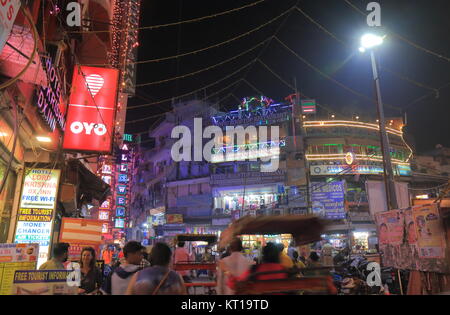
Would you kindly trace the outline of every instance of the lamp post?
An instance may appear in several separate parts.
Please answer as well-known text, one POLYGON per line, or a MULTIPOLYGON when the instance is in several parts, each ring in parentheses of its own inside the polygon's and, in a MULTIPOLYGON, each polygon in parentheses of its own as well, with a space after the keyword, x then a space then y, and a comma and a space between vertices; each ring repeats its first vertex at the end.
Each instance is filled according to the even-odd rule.
POLYGON ((380 87, 380 81, 378 67, 376 60, 374 49, 383 43, 384 37, 379 36, 372 34, 367 34, 361 37, 361 46, 360 51, 363 52, 370 49, 371 60, 375 90, 377 101, 377 106, 380 134, 382 154, 383 158, 383 164, 385 185, 388 204, 388 209, 398 209, 395 187, 394 176, 391 159, 389 141, 386 129, 385 119, 380 87))

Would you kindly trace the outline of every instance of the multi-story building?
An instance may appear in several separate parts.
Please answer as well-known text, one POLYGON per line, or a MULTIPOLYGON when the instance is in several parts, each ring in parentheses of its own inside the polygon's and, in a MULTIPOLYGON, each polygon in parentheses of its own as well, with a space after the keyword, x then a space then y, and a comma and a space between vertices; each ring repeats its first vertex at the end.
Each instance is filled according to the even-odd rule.
POLYGON ((206 122, 215 110, 208 104, 201 101, 180 102, 173 105, 174 109, 165 115, 148 134, 154 141, 153 148, 145 150, 140 149, 139 158, 139 166, 136 170, 133 181, 131 209, 133 215, 135 236, 147 234, 154 237, 168 237, 183 233, 206 232, 205 227, 211 225, 211 193, 209 173, 209 165, 204 161, 186 161, 174 162, 171 153, 172 147, 176 140, 171 138, 173 128, 177 126, 186 126, 194 135, 194 118, 201 118, 206 122))
MULTIPOLYGON (((312 212, 319 214, 332 221, 327 230, 328 237, 336 246, 343 246, 350 241, 350 245, 359 244, 368 247, 368 238, 377 231, 373 219, 373 213, 380 211, 385 211, 386 201, 383 179, 383 163, 378 124, 362 122, 358 120, 311 120, 305 119, 303 123, 306 151, 307 167, 311 184, 310 194, 312 205, 312 212)), ((403 138, 403 123, 401 119, 387 119, 387 128, 391 157, 396 184, 396 190, 399 207, 404 208, 409 206, 408 183, 411 179, 412 174, 410 165, 413 152, 403 138)))

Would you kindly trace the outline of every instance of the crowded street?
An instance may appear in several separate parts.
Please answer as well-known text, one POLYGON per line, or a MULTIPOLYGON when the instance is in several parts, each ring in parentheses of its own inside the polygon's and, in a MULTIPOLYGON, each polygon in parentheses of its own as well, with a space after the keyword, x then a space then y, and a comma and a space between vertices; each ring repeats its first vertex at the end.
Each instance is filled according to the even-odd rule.
POLYGON ((450 19, 450 1, 386 0, 238 0, 234 1, 138 0, 0 0, 0 295, 66 295, 73 296, 178 295, 178 299, 157 301, 168 305, 166 311, 277 311, 281 302, 322 296, 363 296, 450 295, 450 19))

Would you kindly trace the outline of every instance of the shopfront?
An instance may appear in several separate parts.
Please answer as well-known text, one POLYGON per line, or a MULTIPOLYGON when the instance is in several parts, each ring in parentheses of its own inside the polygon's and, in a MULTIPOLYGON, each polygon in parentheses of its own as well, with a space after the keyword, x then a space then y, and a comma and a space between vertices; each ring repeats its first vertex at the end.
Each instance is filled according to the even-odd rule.
POLYGON ((224 188, 216 189, 214 200, 214 208, 223 209, 225 214, 230 214, 234 211, 244 209, 253 212, 261 209, 273 207, 287 199, 283 184, 273 184, 275 185, 263 186, 251 186, 239 188, 224 188))

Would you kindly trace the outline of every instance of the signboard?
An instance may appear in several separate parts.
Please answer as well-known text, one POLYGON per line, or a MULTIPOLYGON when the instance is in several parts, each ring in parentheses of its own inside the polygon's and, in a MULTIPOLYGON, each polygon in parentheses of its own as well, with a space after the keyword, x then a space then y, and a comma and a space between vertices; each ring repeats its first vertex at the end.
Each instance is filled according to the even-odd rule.
POLYGON ((398 245, 402 244, 403 240, 403 225, 400 221, 404 217, 400 215, 400 211, 389 211, 385 212, 379 213, 378 217, 379 229, 379 244, 382 245, 390 244, 394 245, 398 245))
POLYGON ((68 281, 71 271, 57 270, 42 271, 40 270, 21 270, 15 272, 12 291, 12 295, 76 295, 78 292, 78 287, 75 285, 70 286, 68 281))
POLYGON ((60 130, 65 131, 65 119, 64 114, 61 109, 65 107, 61 105, 61 94, 62 88, 58 76, 58 72, 54 65, 50 56, 45 56, 41 58, 44 69, 47 75, 48 82, 47 86, 41 85, 37 93, 37 103, 40 114, 50 130, 53 132, 57 125, 60 130))
POLYGON ((53 215, 56 204, 60 174, 60 170, 42 169, 26 169, 21 196, 20 206, 18 212, 16 231, 14 241, 16 243, 23 243, 27 244, 34 243, 39 243, 39 248, 38 267, 48 259, 49 248, 51 240, 53 220, 53 215))
POLYGON ((76 243, 71 243, 69 249, 69 256, 68 260, 76 262, 79 262, 81 257, 81 253, 83 249, 83 248, 90 247, 94 248, 94 249, 96 253, 96 259, 99 259, 100 251, 100 245, 92 245, 76 243))
MULTIPOLYGON (((369 175, 374 174, 379 174, 379 175, 384 173, 382 165, 314 165, 310 167, 310 174, 313 176, 336 175, 348 175, 365 174, 369 175)), ((393 165, 394 171, 394 175, 399 176, 411 176, 411 167, 403 165, 393 165)))
POLYGON ((125 220, 123 219, 115 219, 115 228, 124 228, 125 226, 125 220))
POLYGON ((99 211, 99 220, 109 221, 109 211, 99 211))
POLYGON ((65 242, 71 244, 95 245, 102 243, 102 228, 103 222, 98 220, 93 220, 74 218, 62 218, 62 221, 60 237, 60 242, 65 242))
POLYGON ((440 218, 439 210, 437 204, 431 204, 433 205, 428 205, 413 207, 412 213, 415 224, 418 241, 419 257, 424 258, 444 258, 445 254, 444 250, 445 246, 445 237, 444 239, 445 232, 443 228, 443 224, 440 218))
POLYGON ((18 270, 31 269, 35 270, 39 251, 38 244, 0 244, 0 295, 10 295, 15 271, 18 270))
POLYGON ((316 101, 314 100, 301 100, 302 115, 303 114, 315 114, 316 112, 316 101))
POLYGON ((181 214, 167 214, 166 217, 166 223, 169 224, 182 224, 183 222, 183 215, 181 214))
POLYGON ((20 208, 53 209, 55 208, 60 172, 59 170, 41 169, 27 169, 25 173, 26 175, 24 180, 21 198, 20 208))
POLYGON ((311 183, 311 193, 313 213, 328 219, 343 219, 346 217, 344 200, 345 186, 345 181, 334 181, 329 183, 321 182, 311 183))
POLYGON ((4 46, 6 43, 17 15, 19 11, 21 5, 20 0, 12 0, 8 1, 0 1, 0 52, 2 51, 4 46))
POLYGON ((63 147, 65 149, 80 151, 103 152, 110 152, 114 131, 114 119, 117 100, 118 84, 118 79, 119 73, 117 69, 102 68, 81 66, 76 66, 72 83, 72 88, 67 119, 67 128, 65 132, 63 147))

